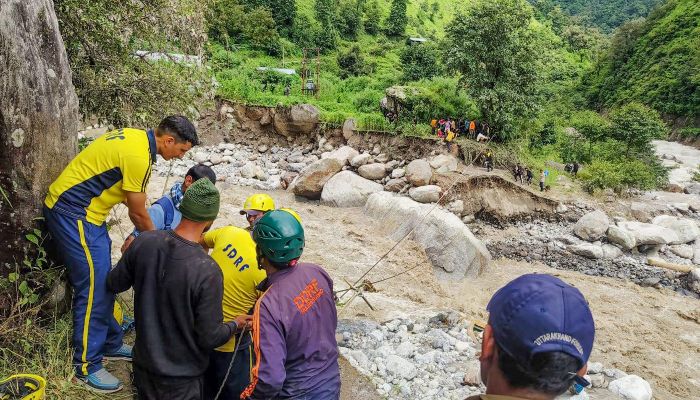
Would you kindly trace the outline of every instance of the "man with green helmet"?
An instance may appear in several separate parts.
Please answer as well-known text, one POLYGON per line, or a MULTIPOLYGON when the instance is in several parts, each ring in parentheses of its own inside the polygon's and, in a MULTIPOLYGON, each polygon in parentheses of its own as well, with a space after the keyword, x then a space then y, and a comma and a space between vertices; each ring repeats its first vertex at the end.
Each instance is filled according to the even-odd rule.
POLYGON ((253 232, 259 268, 266 270, 267 277, 259 287, 264 293, 256 304, 253 319, 253 337, 256 362, 252 372, 252 382, 241 395, 241 399, 303 398, 309 400, 338 400, 340 393, 340 377, 336 337, 337 313, 333 296, 333 284, 331 278, 320 266, 299 262, 305 243, 304 230, 299 220, 289 211, 276 210, 268 212, 256 222, 253 232))

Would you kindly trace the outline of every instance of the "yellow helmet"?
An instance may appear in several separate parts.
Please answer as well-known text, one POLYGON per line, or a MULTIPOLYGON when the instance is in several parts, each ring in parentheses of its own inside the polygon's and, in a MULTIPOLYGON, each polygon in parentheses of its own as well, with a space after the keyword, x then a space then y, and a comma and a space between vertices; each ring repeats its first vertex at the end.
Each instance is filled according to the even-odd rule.
POLYGON ((242 209, 239 214, 246 214, 247 211, 258 211, 265 212, 270 211, 275 209, 274 201, 271 196, 263 193, 260 193, 249 196, 245 201, 242 209))
POLYGON ((300 223, 302 223, 301 217, 300 216, 297 212, 292 209, 288 208, 281 208, 278 210, 283 211, 290 213, 293 217, 294 216, 296 220, 300 223))
POLYGON ((16 374, 0 381, 0 399, 41 400, 45 399, 46 381, 42 376, 30 374, 16 374))
POLYGON ((113 315, 115 319, 119 324, 120 325, 122 325, 124 318, 122 307, 118 301, 115 301, 114 304, 113 315))

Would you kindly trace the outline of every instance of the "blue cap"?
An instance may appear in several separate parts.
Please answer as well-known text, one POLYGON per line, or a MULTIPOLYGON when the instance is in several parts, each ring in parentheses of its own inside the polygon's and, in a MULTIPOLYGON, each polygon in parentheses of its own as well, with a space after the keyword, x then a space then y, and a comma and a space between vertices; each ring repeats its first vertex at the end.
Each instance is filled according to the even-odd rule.
POLYGON ((499 347, 523 366, 529 365, 535 354, 547 352, 562 352, 570 355, 578 360, 580 369, 588 361, 593 347, 595 328, 593 318, 587 302, 579 290, 557 278, 546 274, 526 274, 512 281, 495 293, 487 307, 490 314, 489 321, 494 333, 495 340, 499 347))

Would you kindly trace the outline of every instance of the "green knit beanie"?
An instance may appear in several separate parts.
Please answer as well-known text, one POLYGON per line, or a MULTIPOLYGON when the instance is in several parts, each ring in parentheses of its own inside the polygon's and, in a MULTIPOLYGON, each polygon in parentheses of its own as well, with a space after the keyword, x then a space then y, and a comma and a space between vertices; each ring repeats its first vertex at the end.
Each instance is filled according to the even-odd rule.
POLYGON ((183 199, 180 205, 179 209, 183 217, 192 221, 199 222, 214 221, 218 215, 220 203, 220 196, 219 192, 212 182, 206 178, 201 178, 195 182, 185 191, 183 199))

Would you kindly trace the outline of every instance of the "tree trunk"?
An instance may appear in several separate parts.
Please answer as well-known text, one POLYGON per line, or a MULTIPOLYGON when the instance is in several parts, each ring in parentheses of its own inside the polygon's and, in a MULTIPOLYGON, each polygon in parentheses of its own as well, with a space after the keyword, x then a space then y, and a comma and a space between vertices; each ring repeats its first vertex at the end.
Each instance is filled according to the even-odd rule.
POLYGON ((35 226, 48 187, 77 152, 78 102, 71 78, 71 73, 63 41, 60 35, 59 28, 52 0, 0 0, 0 189, 0 276, 15 268, 14 264, 22 262, 27 242, 23 233, 35 226))

